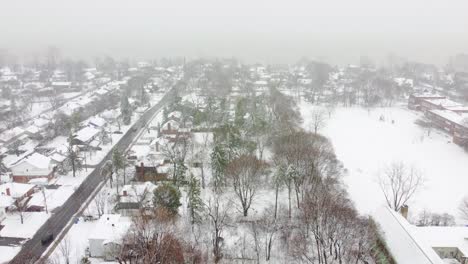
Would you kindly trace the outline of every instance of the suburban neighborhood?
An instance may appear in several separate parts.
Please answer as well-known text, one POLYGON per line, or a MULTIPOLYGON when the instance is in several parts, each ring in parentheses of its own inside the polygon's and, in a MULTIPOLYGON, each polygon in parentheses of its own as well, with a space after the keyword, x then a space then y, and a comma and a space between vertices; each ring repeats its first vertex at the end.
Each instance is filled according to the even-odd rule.
POLYGON ((467 3, 463 1, 405 1, 379 2, 364 0, 342 1, 136 1, 45 1, 3 2, 0 9, 0 217, 0 264, 197 264, 206 263, 391 264, 468 264, 468 72, 467 3))

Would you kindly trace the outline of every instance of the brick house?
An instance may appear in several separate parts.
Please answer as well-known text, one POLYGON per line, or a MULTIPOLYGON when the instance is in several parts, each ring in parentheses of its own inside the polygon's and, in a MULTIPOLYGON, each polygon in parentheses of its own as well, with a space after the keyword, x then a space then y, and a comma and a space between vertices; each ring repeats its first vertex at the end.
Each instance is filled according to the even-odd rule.
POLYGON ((54 176, 55 167, 52 163, 50 158, 36 152, 20 160, 11 166, 10 165, 10 169, 12 173, 12 177, 14 182, 23 183, 28 183, 31 179, 42 178, 46 178, 49 180, 53 178, 54 176))

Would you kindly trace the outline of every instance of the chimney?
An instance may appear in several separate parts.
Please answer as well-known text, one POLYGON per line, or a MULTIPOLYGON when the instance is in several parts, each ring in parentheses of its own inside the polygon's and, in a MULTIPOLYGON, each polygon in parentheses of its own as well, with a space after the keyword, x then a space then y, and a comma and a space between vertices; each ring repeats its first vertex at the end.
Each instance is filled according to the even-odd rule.
POLYGON ((156 152, 159 152, 159 144, 157 141, 155 147, 156 145, 156 152))
POLYGON ((140 180, 143 180, 144 178, 145 173, 144 170, 145 170, 144 168, 144 164, 142 161, 140 164, 140 180))
POLYGON ((11 196, 10 188, 6 188, 6 194, 7 196, 11 196))
POLYGON ((408 216, 408 207, 406 204, 404 205, 400 208, 400 213, 406 220, 408 216))
POLYGON ((127 191, 125 189, 123 192, 123 196, 127 196, 127 191))
POLYGON ((168 130, 171 131, 171 124, 172 123, 168 122, 168 130))

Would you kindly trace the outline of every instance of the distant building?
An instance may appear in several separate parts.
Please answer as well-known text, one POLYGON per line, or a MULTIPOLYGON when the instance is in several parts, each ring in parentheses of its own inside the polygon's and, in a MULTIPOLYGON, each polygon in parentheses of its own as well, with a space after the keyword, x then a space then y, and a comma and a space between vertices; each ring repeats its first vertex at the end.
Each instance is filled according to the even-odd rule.
POLYGON ((421 93, 417 94, 411 94, 408 101, 408 108, 414 110, 422 110, 422 105, 424 100, 431 99, 447 99, 445 98, 447 97, 436 94, 428 93, 421 93))
POLYGON ((468 113, 463 112, 459 113, 453 111, 447 110, 440 110, 437 109, 433 110, 426 111, 426 115, 431 122, 438 127, 446 131, 453 136, 453 142, 460 145, 464 145, 468 143, 468 113))

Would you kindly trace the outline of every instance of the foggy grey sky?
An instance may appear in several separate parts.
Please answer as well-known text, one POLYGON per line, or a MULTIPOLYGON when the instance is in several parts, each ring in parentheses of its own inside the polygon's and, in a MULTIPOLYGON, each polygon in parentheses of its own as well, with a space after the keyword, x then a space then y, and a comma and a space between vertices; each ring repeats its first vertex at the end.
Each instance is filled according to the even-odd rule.
POLYGON ((2 0, 0 7, 0 46, 18 54, 29 54, 43 50, 49 45, 57 45, 65 55, 90 58, 94 56, 108 54, 116 57, 155 58, 166 56, 185 56, 189 57, 206 56, 237 56, 245 61, 280 62, 294 62, 302 56, 323 58, 333 63, 346 63, 357 62, 360 55, 383 58, 390 52, 424 62, 445 63, 448 57, 457 53, 468 51, 468 0, 398 0, 388 1, 370 0, 292 1, 256 1, 250 0, 224 1, 220 0, 162 1, 83 0, 79 1, 53 0, 10 1, 2 0))

